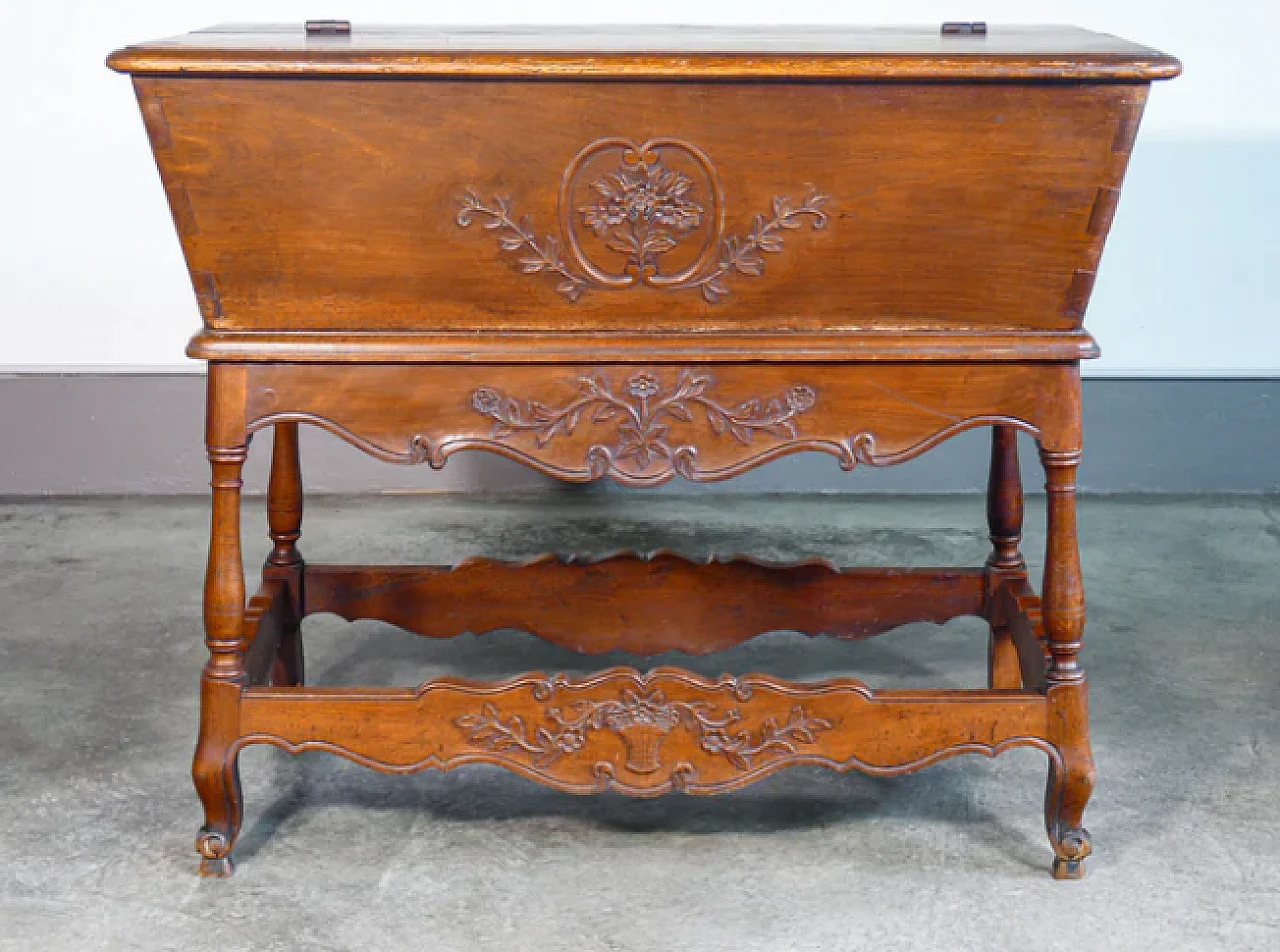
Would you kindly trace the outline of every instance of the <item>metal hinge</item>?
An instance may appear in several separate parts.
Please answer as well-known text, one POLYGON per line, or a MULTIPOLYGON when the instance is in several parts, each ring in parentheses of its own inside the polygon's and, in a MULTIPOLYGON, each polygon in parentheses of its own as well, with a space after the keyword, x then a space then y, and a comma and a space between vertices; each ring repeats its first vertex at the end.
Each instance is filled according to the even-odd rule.
POLYGON ((987 23, 980 21, 956 21, 943 23, 940 31, 942 36, 985 36, 987 32, 987 23))
POLYGON ((351 22, 346 20, 309 20, 304 23, 306 36, 351 36, 351 22))

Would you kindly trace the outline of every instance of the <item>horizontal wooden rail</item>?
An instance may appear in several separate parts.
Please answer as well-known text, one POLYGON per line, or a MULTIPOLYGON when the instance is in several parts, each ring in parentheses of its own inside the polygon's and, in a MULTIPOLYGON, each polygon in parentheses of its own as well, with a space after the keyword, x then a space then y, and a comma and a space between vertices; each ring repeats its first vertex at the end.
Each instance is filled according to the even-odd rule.
POLYGON ((778 566, 746 558, 697 562, 666 551, 647 556, 624 553, 589 562, 547 556, 520 563, 475 558, 451 567, 404 567, 307 565, 305 572, 305 613, 331 612, 348 619, 377 619, 432 638, 516 628, 577 652, 594 654, 617 650, 644 656, 676 649, 694 655, 723 650, 767 631, 792 630, 849 639, 867 637, 916 621, 942 623, 956 617, 983 613, 983 569, 838 569, 823 560, 778 566))
POLYGON ((432 768, 447 770, 470 763, 494 764, 569 793, 588 793, 613 788, 631 795, 656 795, 675 789, 706 795, 737 788, 786 767, 805 764, 884 775, 902 774, 961 753, 997 754, 1017 746, 1033 746, 1057 757, 1047 740, 1048 701, 1043 695, 1020 691, 873 691, 852 678, 798 684, 759 674, 710 680, 675 667, 658 668, 646 673, 619 666, 582 679, 531 672, 496 684, 441 677, 415 688, 247 688, 241 699, 239 746, 268 743, 294 753, 323 750, 387 773, 406 773, 432 768))

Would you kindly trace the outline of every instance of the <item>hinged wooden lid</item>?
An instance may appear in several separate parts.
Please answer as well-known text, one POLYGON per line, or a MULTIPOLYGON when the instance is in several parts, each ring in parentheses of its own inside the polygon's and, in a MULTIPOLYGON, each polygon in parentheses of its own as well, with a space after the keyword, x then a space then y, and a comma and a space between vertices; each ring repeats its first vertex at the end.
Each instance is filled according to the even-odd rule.
POLYGON ((354 26, 349 32, 308 32, 300 23, 289 25, 224 25, 117 50, 106 61, 113 70, 137 74, 209 74, 573 78, 662 78, 727 79, 1145 81, 1175 77, 1182 67, 1174 57, 1107 35, 1067 26, 991 26, 984 31, 943 31, 940 27, 849 27, 815 26, 701 27, 697 26, 435 27, 354 26))

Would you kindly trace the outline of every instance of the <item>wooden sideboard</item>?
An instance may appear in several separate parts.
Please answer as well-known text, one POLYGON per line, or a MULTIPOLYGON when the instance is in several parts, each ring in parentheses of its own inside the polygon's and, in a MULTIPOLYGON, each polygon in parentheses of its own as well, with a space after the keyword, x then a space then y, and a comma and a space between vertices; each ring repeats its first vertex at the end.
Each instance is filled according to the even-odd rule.
POLYGON ((894 776, 957 754, 1037 747, 1049 757, 1045 818, 1058 878, 1079 877, 1091 846, 1081 818, 1094 781, 1080 652, 1085 617, 1073 498, 1081 441, 1079 361, 1099 353, 1082 321, 1151 81, 1178 74, 1176 59, 1112 37, 1072 28, 754 28, 368 29, 329 23, 220 27, 116 51, 108 65, 131 75, 204 322, 188 352, 208 362, 207 448, 212 470, 212 524, 204 613, 208 650, 193 775, 207 818, 197 840, 203 874, 227 875, 243 812, 236 757, 247 744, 332 752, 386 773, 490 762, 567 792, 721 793, 798 763, 894 776), (609 478, 630 486, 725 479, 791 452, 827 452, 845 468, 907 461, 964 429, 990 427, 989 560, 975 568, 844 569, 819 560, 772 566, 741 555, 696 563, 674 553, 625 553, 586 563, 565 552, 517 564, 476 557, 451 566, 320 565, 304 562, 298 424, 319 426, 386 462, 442 466, 458 450, 490 450, 567 481, 609 478), (316 611, 385 621, 428 638, 519 627, 580 653, 710 653, 778 628, 855 640, 913 621, 979 616, 990 622, 989 685, 967 690, 873 690, 851 677, 795 684, 764 674, 710 680, 677 668, 614 667, 587 678, 532 672, 494 683, 439 677, 415 689, 315 687, 304 682, 300 620, 316 611), (268 526, 274 545, 257 592, 247 599, 240 538, 241 470, 252 434, 273 430, 268 526), (1015 445, 1019 430, 1035 437, 1047 478, 1048 540, 1042 593, 1033 592, 1019 547, 1024 506, 1015 445))

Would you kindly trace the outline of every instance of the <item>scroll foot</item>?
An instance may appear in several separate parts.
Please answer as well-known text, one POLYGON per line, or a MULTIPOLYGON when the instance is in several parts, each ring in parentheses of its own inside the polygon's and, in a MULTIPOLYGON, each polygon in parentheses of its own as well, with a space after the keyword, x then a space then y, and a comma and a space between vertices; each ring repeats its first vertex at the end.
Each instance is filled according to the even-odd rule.
POLYGON ((234 874, 234 863, 230 856, 217 859, 202 859, 199 868, 199 876, 206 878, 227 878, 234 874))
POLYGON ((196 849, 202 856, 199 867, 199 876, 209 878, 228 878, 234 873, 234 863, 230 855, 230 844, 224 834, 203 827, 196 839, 196 849))
POLYGON ((1076 880, 1084 878, 1085 872, 1084 859, 1092 853, 1089 832, 1082 828, 1063 831, 1061 838, 1054 846, 1056 854, 1052 870, 1053 878, 1059 880, 1076 880))
POLYGON ((1090 835, 1082 823, 1084 810, 1094 786, 1094 766, 1086 748, 1067 752, 1066 757, 1052 760, 1046 789, 1045 812, 1046 829, 1055 857, 1053 873, 1055 879, 1079 879, 1084 877, 1084 861, 1092 852, 1090 835))
POLYGON ((1053 864, 1052 873, 1054 880, 1077 880, 1084 879, 1085 869, 1083 860, 1067 860, 1056 857, 1053 864))
POLYGON ((242 802, 237 757, 214 750, 203 744, 198 745, 193 768, 193 778, 205 811, 205 822, 195 839, 195 849, 201 855, 200 872, 202 876, 226 877, 232 874, 233 868, 230 856, 242 823, 242 802))
POLYGON ((1080 827, 1063 831, 1060 840, 1053 844, 1053 849, 1057 854, 1053 859, 1053 879, 1084 879, 1084 857, 1094 851, 1089 839, 1089 830, 1080 827))

